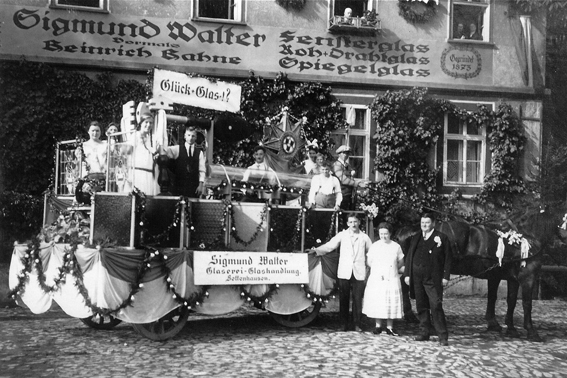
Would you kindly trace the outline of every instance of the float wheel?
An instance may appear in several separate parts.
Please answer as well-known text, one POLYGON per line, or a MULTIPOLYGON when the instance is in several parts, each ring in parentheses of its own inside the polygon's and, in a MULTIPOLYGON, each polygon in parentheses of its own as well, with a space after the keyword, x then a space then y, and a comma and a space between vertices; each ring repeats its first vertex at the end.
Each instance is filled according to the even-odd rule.
POLYGON ((80 319, 84 324, 92 328, 102 330, 109 330, 113 328, 123 321, 111 315, 101 315, 95 314, 89 317, 80 319))
POLYGON ((167 340, 173 337, 182 330, 188 320, 189 310, 186 306, 180 306, 161 318, 154 322, 142 324, 132 324, 133 328, 140 334, 145 337, 155 341, 167 340))
POLYGON ((279 314, 270 311, 270 314, 274 319, 278 323, 284 326, 292 328, 298 328, 307 325, 315 319, 319 313, 322 306, 322 302, 316 302, 304 310, 297 313, 285 315, 279 314))

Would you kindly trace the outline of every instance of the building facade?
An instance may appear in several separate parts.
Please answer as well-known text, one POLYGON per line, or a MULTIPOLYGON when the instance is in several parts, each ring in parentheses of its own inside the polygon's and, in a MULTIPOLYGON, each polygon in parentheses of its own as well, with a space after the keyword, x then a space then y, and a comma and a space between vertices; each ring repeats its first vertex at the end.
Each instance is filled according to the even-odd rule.
MULTIPOLYGON (((436 0, 433 13, 431 4, 407 1, 411 15, 425 15, 425 22, 413 23, 400 15, 399 0, 307 0, 301 9, 285 8, 285 0, 24 0, 18 1, 0 0, 0 59, 39 61, 92 72, 114 70, 119 75, 127 74, 145 82, 147 71, 156 66, 163 69, 204 75, 231 82, 247 78, 250 71, 265 78, 272 78, 282 71, 294 82, 320 82, 332 86, 334 95, 343 102, 345 117, 352 127, 333 133, 336 145, 347 144, 352 148, 351 162, 359 178, 376 178, 373 168, 374 134, 376 126, 373 122, 368 107, 376 95, 388 90, 427 87, 432 95, 449 100, 467 109, 474 110, 479 103, 494 109, 500 100, 510 104, 521 118, 528 141, 521 166, 523 177, 528 180, 537 178, 543 136, 542 107, 545 90, 545 17, 519 15, 515 13, 506 0, 436 0)), ((490 169, 490 156, 485 129, 468 127, 446 116, 443 135, 430 162, 441 169, 443 177, 441 192, 449 193, 456 187, 471 195, 482 186, 483 177, 490 169)))

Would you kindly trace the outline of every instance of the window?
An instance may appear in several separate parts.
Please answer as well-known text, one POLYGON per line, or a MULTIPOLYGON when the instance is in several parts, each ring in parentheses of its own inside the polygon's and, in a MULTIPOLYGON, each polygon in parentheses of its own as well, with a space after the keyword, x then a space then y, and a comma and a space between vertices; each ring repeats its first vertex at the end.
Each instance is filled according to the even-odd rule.
MULTIPOLYGON (((474 123, 468 123, 451 114, 445 114, 443 157, 443 179, 444 185, 452 186, 454 185, 481 186, 485 173, 487 152, 486 147, 486 130, 485 126, 474 123)), ((477 111, 477 102, 473 103, 460 103, 457 105, 470 111, 477 111)), ((494 104, 485 104, 492 108, 494 104)))
POLYGON ((243 12, 244 8, 242 3, 246 0, 194 0, 194 14, 197 19, 218 20, 227 20, 239 22, 244 22, 243 12))
POLYGON ((380 22, 375 13, 373 17, 366 12, 377 9, 373 5, 375 0, 329 0, 329 18, 330 22, 329 27, 331 31, 335 31, 339 30, 348 32, 351 29, 365 28, 380 29, 380 22))
POLYGON ((51 7, 56 8, 62 8, 91 11, 104 12, 109 12, 108 4, 108 0, 51 0, 51 7))
POLYGON ((453 0, 451 6, 450 39, 457 40, 467 40, 467 42, 476 41, 481 41, 490 42, 490 0, 476 0, 472 1, 458 0, 453 0))
POLYGON ((348 145, 351 149, 351 154, 349 158, 350 167, 355 171, 354 178, 368 178, 370 171, 370 116, 369 109, 365 106, 359 105, 343 106, 344 117, 350 125, 348 130, 343 129, 337 130, 332 133, 331 138, 335 144, 335 150, 341 145, 348 145))

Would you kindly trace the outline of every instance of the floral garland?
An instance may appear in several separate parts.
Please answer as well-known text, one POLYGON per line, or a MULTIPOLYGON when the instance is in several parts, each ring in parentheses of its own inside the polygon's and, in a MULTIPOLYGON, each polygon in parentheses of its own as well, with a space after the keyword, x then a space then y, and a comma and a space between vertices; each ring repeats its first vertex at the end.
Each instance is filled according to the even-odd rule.
MULTIPOLYGON (((238 243, 245 246, 245 247, 249 245, 255 241, 260 233, 264 231, 263 225, 266 219, 268 211, 272 210, 268 201, 266 201, 262 210, 260 214, 260 220, 257 226, 255 231, 251 237, 248 241, 243 241, 238 234, 236 227, 233 225, 231 228, 231 235, 235 240, 238 243)), ((231 220, 234 221, 235 217, 234 212, 232 205, 229 205, 228 207, 230 211, 231 220)))
POLYGON ((313 303, 320 302, 328 303, 330 299, 335 299, 336 295, 337 294, 339 290, 338 283, 336 280, 333 286, 333 287, 329 293, 330 294, 322 295, 317 294, 310 290, 309 285, 307 284, 301 284, 301 288, 304 292, 307 298, 312 300, 313 303))
POLYGON ((521 255, 521 262, 520 266, 525 268, 526 264, 526 260, 528 257, 531 246, 529 242, 523 235, 519 233, 514 230, 510 230, 506 232, 503 232, 499 230, 495 230, 499 237, 497 250, 496 255, 499 261, 499 265, 501 266, 505 248, 504 246, 503 239, 508 239, 508 245, 516 245, 520 247, 521 255))
POLYGON ((398 0, 399 15, 407 21, 411 23, 426 23, 436 16, 437 10, 437 5, 434 0, 430 0, 426 3, 420 0, 398 0))
POLYGON ((160 253, 156 248, 150 248, 150 258, 156 258, 160 261, 161 265, 161 269, 164 276, 164 282, 166 286, 166 290, 171 293, 173 299, 178 303, 190 309, 192 305, 199 306, 204 302, 205 298, 209 298, 208 286, 203 286, 200 292, 196 293, 192 293, 188 298, 183 297, 178 293, 171 277, 171 271, 166 263, 167 255, 160 253))
MULTIPOLYGON (((237 180, 231 181, 231 185, 233 189, 241 189, 262 190, 271 193, 275 192, 279 190, 282 192, 287 193, 287 192, 302 195, 306 193, 306 191, 304 188, 292 186, 278 185, 261 184, 257 185, 245 181, 237 180)), ((214 188, 214 192, 218 194, 224 194, 228 185, 228 183, 224 178, 218 186, 214 188)))
POLYGON ((272 284, 268 286, 268 290, 261 296, 255 296, 246 290, 244 285, 240 286, 240 294, 241 298, 246 298, 247 302, 252 304, 256 307, 263 309, 265 309, 265 305, 269 302, 269 300, 273 294, 277 292, 279 288, 279 284, 272 284))

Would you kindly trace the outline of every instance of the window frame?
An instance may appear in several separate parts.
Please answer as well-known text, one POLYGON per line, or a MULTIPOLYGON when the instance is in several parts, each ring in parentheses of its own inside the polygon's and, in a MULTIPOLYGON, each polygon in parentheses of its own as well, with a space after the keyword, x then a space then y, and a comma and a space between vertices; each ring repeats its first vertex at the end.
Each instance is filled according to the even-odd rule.
MULTIPOLYGON (((484 178, 488 170, 487 163, 489 160, 489 153, 486 129, 486 125, 479 125, 480 135, 468 135, 467 125, 465 122, 462 134, 448 134, 449 120, 449 113, 444 113, 443 140, 442 169, 444 187, 480 188, 484 183, 484 178), (452 181, 448 181, 447 177, 448 163, 447 149, 449 140, 463 141, 462 162, 463 182, 452 181), (466 182, 467 176, 467 141, 480 141, 481 145, 480 162, 479 181, 474 183, 466 182)), ((450 100, 451 103, 457 104, 481 104, 495 109, 495 102, 450 100)))
MULTIPOLYGON (((344 16, 341 14, 335 15, 335 0, 328 0, 328 17, 329 21, 331 19, 335 16, 344 16)), ((378 14, 377 3, 376 5, 377 0, 365 0, 365 6, 362 7, 367 9, 364 10, 375 10, 378 14)), ((361 17, 364 15, 360 14, 362 15, 356 15, 357 17, 361 17)), ((355 1, 353 0, 353 2, 357 2, 355 1)))
POLYGON ((55 9, 59 9, 76 10, 90 12, 106 13, 110 13, 109 6, 109 0, 98 0, 100 6, 96 7, 93 7, 77 5, 59 4, 60 0, 49 0, 49 7, 55 9))
MULTIPOLYGON (((235 4, 234 15, 234 19, 222 18, 203 17, 199 16, 199 3, 202 1, 221 1, 219 0, 193 0, 192 16, 192 20, 197 21, 216 22, 220 23, 241 24, 245 24, 245 20, 246 0, 232 0, 235 4)), ((221 0, 224 1, 232 1, 230 0, 221 0)))
POLYGON ((492 0, 477 0, 473 1, 463 0, 449 0, 448 25, 448 36, 447 40, 451 42, 462 43, 485 44, 492 44, 492 7, 492 0), (454 8, 455 5, 462 6, 484 8, 482 30, 477 29, 484 38, 481 40, 477 40, 454 38, 455 13, 454 8))
MULTIPOLYGON (((335 136, 344 136, 345 144, 350 147, 350 137, 364 137, 363 154, 361 155, 351 155, 350 158, 362 159, 362 171, 361 175, 354 175, 358 178, 365 179, 370 177, 371 149, 371 113, 370 109, 367 105, 355 104, 346 104, 342 103, 340 107, 345 109, 345 116, 349 108, 358 109, 362 109, 365 111, 364 124, 364 128, 358 129, 349 127, 348 129, 338 129, 331 132, 331 140, 335 136)), ((339 157, 333 150, 332 154, 335 159, 339 157)), ((339 147, 338 144, 335 149, 339 147)))

